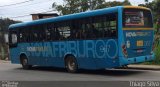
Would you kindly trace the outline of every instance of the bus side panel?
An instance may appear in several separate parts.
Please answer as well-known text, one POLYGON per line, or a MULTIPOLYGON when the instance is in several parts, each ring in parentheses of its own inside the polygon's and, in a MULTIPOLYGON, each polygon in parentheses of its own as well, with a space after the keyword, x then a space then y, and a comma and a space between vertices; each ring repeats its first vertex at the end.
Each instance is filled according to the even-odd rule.
POLYGON ((50 46, 48 48, 48 52, 46 53, 47 61, 47 66, 51 66, 64 68, 65 67, 64 62, 64 58, 67 51, 67 44, 66 46, 67 42, 65 41, 61 42, 50 42, 44 43, 44 46, 50 46))
POLYGON ((85 42, 83 41, 78 41, 77 44, 79 44, 77 51, 78 51, 78 55, 77 60, 79 64, 79 68, 88 69, 95 69, 110 68, 117 67, 119 66, 118 55, 118 49, 117 40, 113 39, 110 39, 106 40, 86 40, 85 42))
POLYGON ((95 63, 93 59, 89 58, 86 57, 86 53, 85 40, 80 40, 82 41, 65 41, 57 42, 53 42, 49 44, 49 42, 47 43, 43 43, 46 45, 43 45, 48 47, 46 48, 49 48, 46 53, 45 58, 47 55, 47 59, 48 58, 46 62, 47 64, 47 66, 61 67, 63 68, 65 67, 64 63, 65 65, 65 59, 64 59, 67 55, 71 55, 75 57, 79 66, 79 68, 88 69, 95 69, 96 65, 95 67, 95 63))
MULTIPOLYGON (((64 57, 68 54, 70 54, 74 56, 78 62, 79 68, 88 69, 96 69, 107 68, 118 67, 119 65, 118 54, 118 50, 117 39, 105 39, 103 40, 86 40, 72 41, 56 42, 52 42, 34 43, 30 43, 22 44, 18 47, 22 50, 19 50, 23 53, 25 53, 28 58, 29 62, 29 64, 36 65, 45 66, 64 67, 64 57)), ((14 52, 19 52, 17 51, 16 51, 14 52)), ((18 59, 17 59, 15 60, 20 60, 18 59)))
POLYGON ((56 42, 52 42, 52 44, 48 43, 45 43, 44 47, 48 47, 49 48, 46 53, 47 61, 47 66, 64 67, 64 59, 67 54, 69 54, 73 55, 76 59, 79 66, 79 68, 86 69, 93 69, 110 68, 119 66, 118 57, 118 53, 117 40, 115 39, 105 39, 103 40, 82 40, 72 41, 56 42))
POLYGON ((36 43, 24 43, 19 46, 21 53, 21 54, 24 53, 27 57, 29 61, 29 64, 33 65, 46 66, 64 67, 64 62, 63 57, 64 59, 65 52, 68 52, 64 49, 68 49, 65 47, 67 47, 65 42, 40 42, 36 43))
POLYGON ((97 68, 101 69, 106 68, 112 68, 120 66, 119 65, 118 52, 118 48, 117 39, 108 39, 103 41, 106 43, 104 45, 100 44, 96 44, 96 47, 95 54, 99 54, 100 55, 96 55, 94 59, 95 63, 96 61, 97 68), (104 57, 102 56, 105 55, 104 57), (99 47, 99 51, 98 49, 99 47))
POLYGON ((34 65, 46 66, 46 59, 43 54, 45 54, 45 47, 43 47, 43 43, 22 43, 19 45, 20 51, 21 52, 20 55, 23 54, 25 54, 28 60, 29 64, 34 65))
POLYGON ((16 64, 20 64, 19 56, 19 52, 20 52, 18 45, 17 47, 11 48, 10 49, 10 58, 12 63, 16 64))

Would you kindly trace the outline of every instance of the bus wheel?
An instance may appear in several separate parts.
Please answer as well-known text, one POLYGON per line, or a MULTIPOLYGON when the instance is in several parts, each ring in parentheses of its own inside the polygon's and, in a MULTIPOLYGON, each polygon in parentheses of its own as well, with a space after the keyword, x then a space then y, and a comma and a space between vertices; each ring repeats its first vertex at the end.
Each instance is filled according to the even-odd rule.
POLYGON ((21 58, 21 62, 23 69, 27 69, 26 70, 31 68, 32 66, 33 65, 28 65, 28 59, 26 57, 22 57, 24 58, 21 58))
POLYGON ((78 65, 76 60, 75 57, 71 56, 68 56, 65 61, 65 65, 68 72, 72 73, 76 73, 78 70, 78 65))

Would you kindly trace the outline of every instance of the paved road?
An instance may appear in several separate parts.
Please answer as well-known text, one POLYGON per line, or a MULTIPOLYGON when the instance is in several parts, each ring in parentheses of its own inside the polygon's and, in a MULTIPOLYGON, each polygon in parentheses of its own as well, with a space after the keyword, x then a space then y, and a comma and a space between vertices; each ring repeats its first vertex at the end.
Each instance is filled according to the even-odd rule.
POLYGON ((145 70, 127 69, 114 69, 103 71, 94 71, 84 70, 79 73, 75 74, 67 73, 64 69, 50 68, 39 67, 35 67, 31 70, 24 70, 20 67, 22 66, 17 64, 4 63, 0 63, 0 81, 9 81, 7 80, 12 81, 127 81, 142 80, 147 81, 149 80, 160 81, 160 70, 145 70))

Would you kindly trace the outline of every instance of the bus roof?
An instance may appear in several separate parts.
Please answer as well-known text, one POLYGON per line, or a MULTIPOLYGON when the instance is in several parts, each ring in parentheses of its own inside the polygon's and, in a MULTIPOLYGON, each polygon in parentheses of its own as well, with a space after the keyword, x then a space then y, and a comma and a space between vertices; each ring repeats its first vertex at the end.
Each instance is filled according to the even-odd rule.
POLYGON ((10 29, 21 27, 30 26, 41 24, 48 23, 56 22, 61 21, 69 20, 87 17, 101 15, 108 13, 110 13, 117 12, 119 7, 120 9, 125 8, 136 8, 145 9, 143 8, 148 9, 144 7, 134 6, 115 6, 117 7, 113 7, 101 9, 92 11, 78 13, 66 15, 56 17, 43 19, 31 21, 32 22, 27 22, 14 24, 10 25, 9 28, 10 29))
POLYGON ((124 8, 128 8, 135 9, 139 9, 150 10, 150 9, 145 7, 139 6, 124 6, 124 8))

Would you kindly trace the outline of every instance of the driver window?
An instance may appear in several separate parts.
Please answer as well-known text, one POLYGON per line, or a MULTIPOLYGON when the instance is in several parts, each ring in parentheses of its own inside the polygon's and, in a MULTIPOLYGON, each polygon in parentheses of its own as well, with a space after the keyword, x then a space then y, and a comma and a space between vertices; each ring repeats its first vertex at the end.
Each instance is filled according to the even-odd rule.
POLYGON ((12 44, 16 44, 17 42, 17 35, 13 33, 11 36, 12 40, 11 39, 12 43, 12 44))

